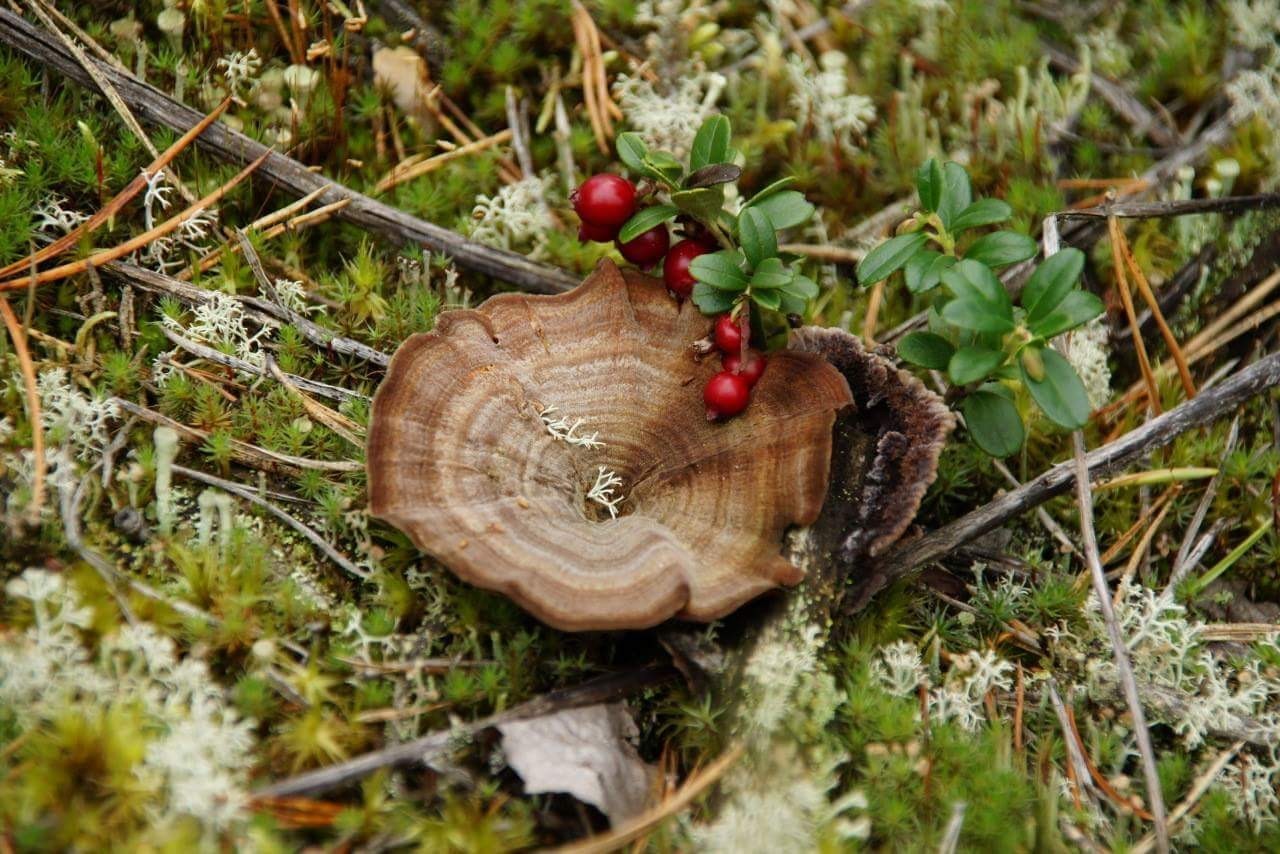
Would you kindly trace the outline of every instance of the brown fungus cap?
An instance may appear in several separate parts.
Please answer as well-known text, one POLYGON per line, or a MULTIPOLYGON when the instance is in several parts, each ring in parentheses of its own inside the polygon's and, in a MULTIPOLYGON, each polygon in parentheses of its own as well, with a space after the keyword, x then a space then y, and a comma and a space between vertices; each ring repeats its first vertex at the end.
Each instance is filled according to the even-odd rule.
POLYGON ((768 589, 798 583, 804 575, 780 554, 784 530, 816 520, 826 496, 835 414, 853 402, 842 373, 815 354, 787 351, 774 353, 745 413, 724 423, 708 423, 701 400, 701 387, 719 367, 717 358, 694 361, 689 345, 706 334, 710 322, 690 303, 676 304, 657 280, 604 263, 576 289, 558 296, 498 295, 479 308, 445 313, 431 333, 415 335, 400 346, 374 399, 367 454, 371 511, 406 532, 416 544, 471 584, 504 593, 552 626, 569 630, 644 628, 672 617, 705 621, 724 616, 768 589), (617 518, 587 496, 603 466, 619 478, 617 518), (596 436, 601 448, 556 439, 543 417, 575 425, 573 437, 596 436))

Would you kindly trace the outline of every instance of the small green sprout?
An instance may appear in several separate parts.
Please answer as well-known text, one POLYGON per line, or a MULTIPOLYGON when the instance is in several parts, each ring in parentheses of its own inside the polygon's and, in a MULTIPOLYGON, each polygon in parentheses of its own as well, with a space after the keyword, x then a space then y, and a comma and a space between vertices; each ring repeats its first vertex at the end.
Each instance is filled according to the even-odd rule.
POLYGON ((1084 254, 1071 247, 1050 256, 1033 271, 1016 304, 994 270, 1034 257, 1037 245, 1031 238, 1006 230, 991 231, 969 242, 963 232, 1009 220, 1013 210, 999 199, 973 199, 968 175, 959 164, 931 159, 919 168, 916 184, 922 208, 900 228, 901 233, 871 250, 858 265, 857 276, 864 286, 882 281, 900 271, 905 285, 913 294, 936 294, 928 313, 928 331, 909 332, 898 344, 898 355, 912 365, 945 372, 960 396, 959 406, 975 444, 993 456, 1005 457, 1021 449, 1026 433, 1015 392, 1023 387, 1048 420, 1066 429, 1078 429, 1086 423, 1091 409, 1084 385, 1067 359, 1049 344, 1052 339, 1097 317, 1105 307, 1095 295, 1076 287, 1084 264, 1084 254))

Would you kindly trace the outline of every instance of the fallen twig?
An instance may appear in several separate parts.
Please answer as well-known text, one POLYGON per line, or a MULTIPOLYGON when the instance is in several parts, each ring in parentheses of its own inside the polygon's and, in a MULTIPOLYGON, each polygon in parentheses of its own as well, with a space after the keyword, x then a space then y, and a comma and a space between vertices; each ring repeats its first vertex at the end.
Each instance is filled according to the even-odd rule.
POLYGON ((704 768, 691 775, 673 795, 647 812, 635 817, 607 833, 581 840, 555 849, 556 854, 608 854, 642 837, 668 818, 681 812, 727 772, 744 755, 745 747, 740 742, 730 747, 720 756, 704 768))
MULTIPOLYGON (((231 443, 231 457, 239 463, 271 473, 292 475, 306 469, 339 473, 349 473, 363 470, 363 463, 352 461, 337 461, 317 460, 285 454, 233 439, 231 443)), ((121 398, 116 397, 111 400, 123 410, 151 424, 170 427, 190 442, 202 442, 210 436, 208 432, 183 424, 160 413, 121 398)))
MULTIPOLYGON (((358 357, 380 367, 386 367, 390 360, 390 355, 355 340, 338 335, 303 316, 276 303, 247 296, 236 296, 253 319, 261 325, 276 326, 278 321, 291 324, 310 342, 329 352, 358 357)), ((172 295, 188 305, 203 305, 214 298, 209 291, 175 278, 124 262, 111 262, 103 270, 147 291, 172 295)))
POLYGON ((0 281, 0 292, 25 289, 32 284, 37 285, 66 278, 123 257, 176 230, 197 213, 219 202, 229 192, 241 183, 263 163, 270 152, 265 152, 247 165, 227 182, 206 195, 179 213, 146 232, 114 246, 98 251, 86 258, 26 276, 0 281))
POLYGON ((174 472, 187 477, 224 490, 248 501, 266 510, 310 541, 327 557, 349 575, 362 580, 367 580, 370 576, 369 571, 359 568, 310 527, 278 507, 258 496, 256 491, 235 482, 214 476, 198 470, 187 468, 176 464, 171 467, 174 472))
MULTIPOLYGON (((959 547, 1071 488, 1075 475, 1072 465, 1059 464, 1017 489, 1011 491, 960 518, 917 539, 900 545, 884 555, 859 582, 852 594, 849 607, 854 610, 864 607, 875 593, 891 582, 926 564, 943 557, 959 547)), ((1280 353, 1268 355, 1211 389, 1204 390, 1196 397, 1131 431, 1115 441, 1091 451, 1084 460, 1091 476, 1111 472, 1157 448, 1167 445, 1184 432, 1210 423, 1228 414, 1242 402, 1280 383, 1280 353)))
POLYGON ((1169 850, 1168 830, 1159 775, 1142 704, 1129 657, 1128 647, 1115 615, 1111 595, 1101 563, 1094 529, 1092 496, 1089 471, 1085 458, 1083 434, 1077 429, 1072 435, 1075 471, 1075 484, 1084 554, 1098 607, 1101 612, 1111 644, 1117 673, 1133 723, 1133 731, 1141 759, 1159 852, 1166 854, 1169 850))
POLYGON ((23 381, 32 433, 33 479, 29 516, 33 521, 38 519, 43 506, 47 463, 44 451, 43 419, 34 366, 27 346, 24 328, 13 311, 7 299, 0 295, 0 316, 13 343, 23 381))
POLYGON ((652 666, 597 678, 575 687, 549 692, 506 711, 355 757, 344 762, 298 775, 266 786, 255 793, 256 797, 278 797, 320 793, 353 782, 381 769, 411 765, 427 761, 459 738, 505 722, 542 716, 566 709, 614 701, 631 695, 646 688, 672 680, 678 676, 678 671, 672 666, 652 666))
MULTIPOLYGON (((166 327, 163 331, 170 341, 180 348, 202 359, 242 372, 266 377, 270 375, 264 366, 257 365, 190 340, 166 327)), ((340 387, 293 375, 286 375, 294 384, 314 394, 338 401, 367 400, 368 396, 340 387)))
MULTIPOLYGON (((224 159, 244 163, 267 155, 258 175, 286 192, 300 196, 323 188, 322 200, 330 203, 348 197, 352 202, 339 213, 339 217, 399 243, 424 246, 432 251, 449 254, 459 266, 507 281, 534 292, 562 292, 577 285, 577 277, 557 268, 529 260, 523 256, 477 243, 449 230, 411 216, 310 171, 306 166, 218 123, 213 125, 197 140, 201 147, 224 159)), ((88 86, 92 79, 61 47, 54 37, 7 10, 0 9, 0 44, 88 86)), ((197 123, 201 114, 177 102, 163 92, 101 62, 97 66, 141 119, 183 132, 197 123)))

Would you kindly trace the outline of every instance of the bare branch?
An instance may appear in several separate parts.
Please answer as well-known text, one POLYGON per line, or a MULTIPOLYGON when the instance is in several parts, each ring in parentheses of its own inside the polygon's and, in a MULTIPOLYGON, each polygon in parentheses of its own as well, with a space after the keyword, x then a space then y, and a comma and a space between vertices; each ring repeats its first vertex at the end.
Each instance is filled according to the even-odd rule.
MULTIPOLYGON (((865 607, 871 596, 890 582, 946 555, 952 551, 1070 489, 1076 476, 1070 464, 1059 464, 1017 489, 1011 491, 960 518, 913 541, 901 545, 886 554, 859 583, 853 593, 850 607, 855 610, 865 607)), ((1203 426, 1225 416, 1246 400, 1280 383, 1280 353, 1266 356, 1223 382, 1108 444, 1094 450, 1085 456, 1085 463, 1091 477, 1116 470, 1154 449, 1167 445, 1184 432, 1203 426)))

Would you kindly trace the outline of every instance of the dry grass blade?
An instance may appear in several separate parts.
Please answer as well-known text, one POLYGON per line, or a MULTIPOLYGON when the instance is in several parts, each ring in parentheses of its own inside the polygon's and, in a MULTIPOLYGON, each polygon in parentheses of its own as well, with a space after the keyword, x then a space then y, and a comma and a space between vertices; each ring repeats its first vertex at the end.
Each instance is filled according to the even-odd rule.
MULTIPOLYGON (((1187 397, 1194 397, 1196 393, 1195 385, 1190 373, 1185 355, 1168 324, 1146 277, 1134 257, 1122 230, 1118 227, 1118 220, 1112 218, 1108 222, 1116 224, 1112 231, 1113 240, 1118 239, 1120 252, 1140 293, 1147 304, 1176 365, 1187 397)), ((1135 336, 1138 331, 1136 325, 1133 328, 1135 336)))
MULTIPOLYGON (((1108 565, 1122 553, 1125 547, 1143 528, 1146 523, 1146 517, 1144 516, 1133 523, 1126 531, 1113 541, 1106 551, 1101 556, 1101 561, 1104 566, 1108 565)), ((1159 512, 1175 493, 1175 487, 1169 487, 1151 504, 1150 512, 1159 512)))
POLYGON ((397 165, 376 184, 374 192, 378 194, 384 193, 398 185, 434 171, 449 162, 512 140, 512 130, 509 128, 494 134, 420 161, 414 162, 410 160, 397 165))
POLYGON ((1159 389, 1151 368, 1145 345, 1141 336, 1125 270, 1126 266, 1123 257, 1124 239, 1119 227, 1118 219, 1110 217, 1108 221, 1116 283, 1133 337, 1134 345, 1143 379, 1147 389, 1149 407, 1156 415, 1161 412, 1159 389))
POLYGON ((27 403, 29 420, 32 428, 33 480, 29 517, 33 520, 38 519, 44 502, 45 478, 47 465, 44 450, 43 420, 34 367, 27 344, 24 329, 6 298, 0 296, 0 316, 13 342, 23 380, 27 403))
POLYGON ((15 261, 0 268, 0 279, 8 277, 17 272, 62 253, 76 246, 84 235, 90 233, 109 220, 146 187, 148 182, 147 175, 152 175, 164 168, 193 141, 220 117, 230 104, 230 98, 225 100, 188 130, 154 160, 136 177, 101 209, 78 227, 29 256, 15 261))
MULTIPOLYGON (((1244 746, 1244 741, 1237 741, 1225 750, 1198 776, 1187 795, 1170 814, 1168 824, 1170 828, 1174 827, 1194 809, 1198 802, 1213 784, 1226 766, 1244 746)), ((1155 834, 1149 833, 1141 838, 1132 849, 1132 854, 1148 854, 1158 843, 1155 834)))
POLYGON ((1118 606, 1121 598, 1121 590, 1128 585, 1134 576, 1138 567, 1147 553, 1154 538, 1169 511, 1172 507, 1172 503, 1165 503, 1150 522, 1143 536, 1132 553, 1129 560, 1120 574, 1116 592, 1113 597, 1113 605, 1118 606))
POLYGON ((1084 552, 1099 609, 1102 614, 1111 643, 1117 672, 1132 719, 1136 742, 1141 757, 1147 792, 1154 821, 1158 849, 1163 854, 1169 852, 1169 841, 1162 792, 1149 732, 1125 641, 1121 633, 1100 559, 1094 528, 1092 495, 1082 433, 1075 431, 1072 435, 1075 471, 1075 484, 1084 552))
POLYGON ((666 819, 682 811, 719 779, 741 758, 745 751, 745 746, 739 743, 732 746, 713 762, 693 775, 669 798, 649 811, 634 818, 608 833, 586 839, 555 849, 556 854, 606 854, 641 838, 666 819))
POLYGON ((219 187, 173 217, 159 224, 150 230, 118 245, 95 253, 87 258, 24 277, 0 282, 0 292, 16 290, 63 279, 83 272, 90 266, 97 267, 123 257, 176 230, 194 215, 218 202, 228 193, 242 182, 266 160, 268 152, 250 163, 225 184, 219 187))

